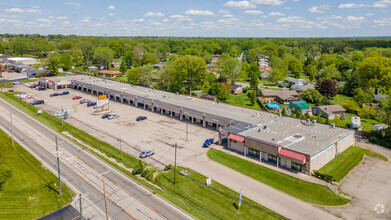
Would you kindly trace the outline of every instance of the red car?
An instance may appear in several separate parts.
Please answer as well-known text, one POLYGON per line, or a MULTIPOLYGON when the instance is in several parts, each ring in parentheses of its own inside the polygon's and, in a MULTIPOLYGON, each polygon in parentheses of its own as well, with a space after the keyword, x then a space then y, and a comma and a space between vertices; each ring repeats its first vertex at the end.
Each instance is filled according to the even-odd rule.
POLYGON ((83 98, 80 96, 74 96, 72 99, 75 100, 83 98))

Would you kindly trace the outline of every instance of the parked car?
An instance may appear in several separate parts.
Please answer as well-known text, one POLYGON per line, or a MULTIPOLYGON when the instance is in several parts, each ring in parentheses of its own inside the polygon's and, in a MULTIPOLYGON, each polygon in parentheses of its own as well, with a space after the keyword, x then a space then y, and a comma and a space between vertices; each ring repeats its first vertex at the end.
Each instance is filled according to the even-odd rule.
POLYGON ((87 107, 95 106, 96 104, 96 102, 88 102, 87 105, 87 107))
POLYGON ((14 90, 8 90, 8 92, 14 92, 14 90))
POLYGON ((147 119, 147 117, 145 116, 140 116, 136 118, 136 121, 141 121, 147 119))
POLYGON ((61 94, 57 93, 54 93, 50 94, 50 97, 59 96, 61 94))
POLYGON ((25 98, 29 99, 32 97, 24 93, 23 93, 21 94, 16 95, 17 97, 21 99, 25 99, 25 98))
POLYGON ((42 100, 34 100, 36 101, 31 101, 33 102, 29 103, 33 105, 44 104, 44 101, 42 100))
POLYGON ((15 85, 19 85, 22 84, 22 83, 18 81, 15 81, 11 84, 15 85))
POLYGON ((141 152, 139 157, 142 158, 144 158, 150 156, 154 154, 154 151, 150 150, 145 151, 141 152))
POLYGON ((82 104, 90 102, 90 100, 88 99, 82 99, 81 101, 80 99, 80 104, 82 104))
POLYGON ((102 114, 102 119, 105 119, 109 117, 110 116, 112 115, 110 114, 104 114, 103 116, 102 114))
POLYGON ((113 119, 120 117, 118 116, 120 115, 113 114, 111 115, 110 115, 106 118, 110 120, 113 119))
POLYGON ((41 86, 37 86, 35 89, 39 91, 46 90, 46 88, 41 86))
POLYGON ((209 139, 205 140, 205 141, 203 145, 204 148, 206 148, 210 146, 210 145, 214 143, 214 139, 210 138, 212 139, 209 139))
POLYGON ((75 100, 83 98, 80 96, 74 96, 72 99, 75 100))
POLYGON ((66 95, 70 94, 69 91, 63 91, 63 92, 59 94, 61 95, 66 95))
POLYGON ((66 114, 62 111, 60 112, 58 112, 53 115, 56 117, 64 116, 66 114))

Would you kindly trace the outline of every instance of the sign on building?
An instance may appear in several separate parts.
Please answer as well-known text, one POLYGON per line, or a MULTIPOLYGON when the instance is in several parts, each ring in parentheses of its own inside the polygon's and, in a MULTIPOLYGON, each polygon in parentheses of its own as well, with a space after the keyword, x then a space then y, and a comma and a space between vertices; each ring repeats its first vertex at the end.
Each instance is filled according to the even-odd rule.
POLYGON ((102 100, 107 99, 107 95, 100 95, 99 97, 98 95, 98 100, 102 100))

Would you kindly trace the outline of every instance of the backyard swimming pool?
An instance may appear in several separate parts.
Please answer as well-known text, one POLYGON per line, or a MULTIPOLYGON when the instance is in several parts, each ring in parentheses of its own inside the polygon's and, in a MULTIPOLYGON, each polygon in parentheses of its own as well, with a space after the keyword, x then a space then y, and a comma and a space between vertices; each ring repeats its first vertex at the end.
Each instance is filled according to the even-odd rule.
POLYGON ((265 104, 268 105, 266 106, 272 109, 282 108, 281 107, 281 105, 277 103, 269 103, 265 104))

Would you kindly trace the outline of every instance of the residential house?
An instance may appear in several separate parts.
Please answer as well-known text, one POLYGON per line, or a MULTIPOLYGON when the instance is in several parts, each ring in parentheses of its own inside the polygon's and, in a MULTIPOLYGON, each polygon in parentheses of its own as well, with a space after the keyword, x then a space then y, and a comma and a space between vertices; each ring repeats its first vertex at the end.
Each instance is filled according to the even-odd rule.
POLYGON ((297 101, 299 95, 296 91, 283 89, 282 90, 270 91, 262 91, 262 95, 266 101, 271 102, 275 100, 276 101, 282 104, 288 104, 292 101, 297 101))
POLYGON ((284 79, 284 82, 292 85, 305 85, 309 83, 306 80, 293 78, 294 77, 288 77, 284 79))
POLYGON ((98 72, 98 76, 102 76, 112 78, 112 77, 116 77, 123 74, 121 73, 123 72, 118 71, 108 70, 102 70, 98 72))
POLYGON ((243 88, 239 86, 233 85, 231 87, 231 93, 234 94, 241 94, 243 92, 243 88))
POLYGON ((305 91, 309 89, 315 89, 315 86, 312 84, 307 84, 303 85, 292 85, 290 89, 293 90, 294 90, 301 93, 301 92, 305 91))
POLYGON ((111 66, 114 68, 120 68, 121 64, 120 62, 114 62, 110 64, 112 65, 111 66))
POLYGON ((261 80, 268 80, 270 73, 269 71, 265 71, 261 72, 261 80))
POLYGON ((9 57, 11 58, 6 58, 8 63, 12 64, 27 65, 31 66, 39 62, 38 61, 38 60, 33 58, 21 57, 9 57))
POLYGON ((378 103, 381 99, 386 98, 387 98, 387 95, 373 95, 374 101, 376 103, 378 103))
POLYGON ((339 117, 345 115, 346 111, 343 107, 337 104, 335 105, 330 105, 316 106, 312 108, 314 116, 315 115, 320 115, 320 116, 331 120, 339 117))
POLYGON ((308 113, 308 114, 312 115, 312 113, 311 109, 308 105, 306 101, 302 100, 298 100, 300 101, 293 101, 289 103, 289 108, 293 110, 296 113, 300 113, 298 114, 304 115, 308 113))
POLYGON ((95 66, 91 66, 87 68, 87 71, 96 71, 99 69, 95 66))

